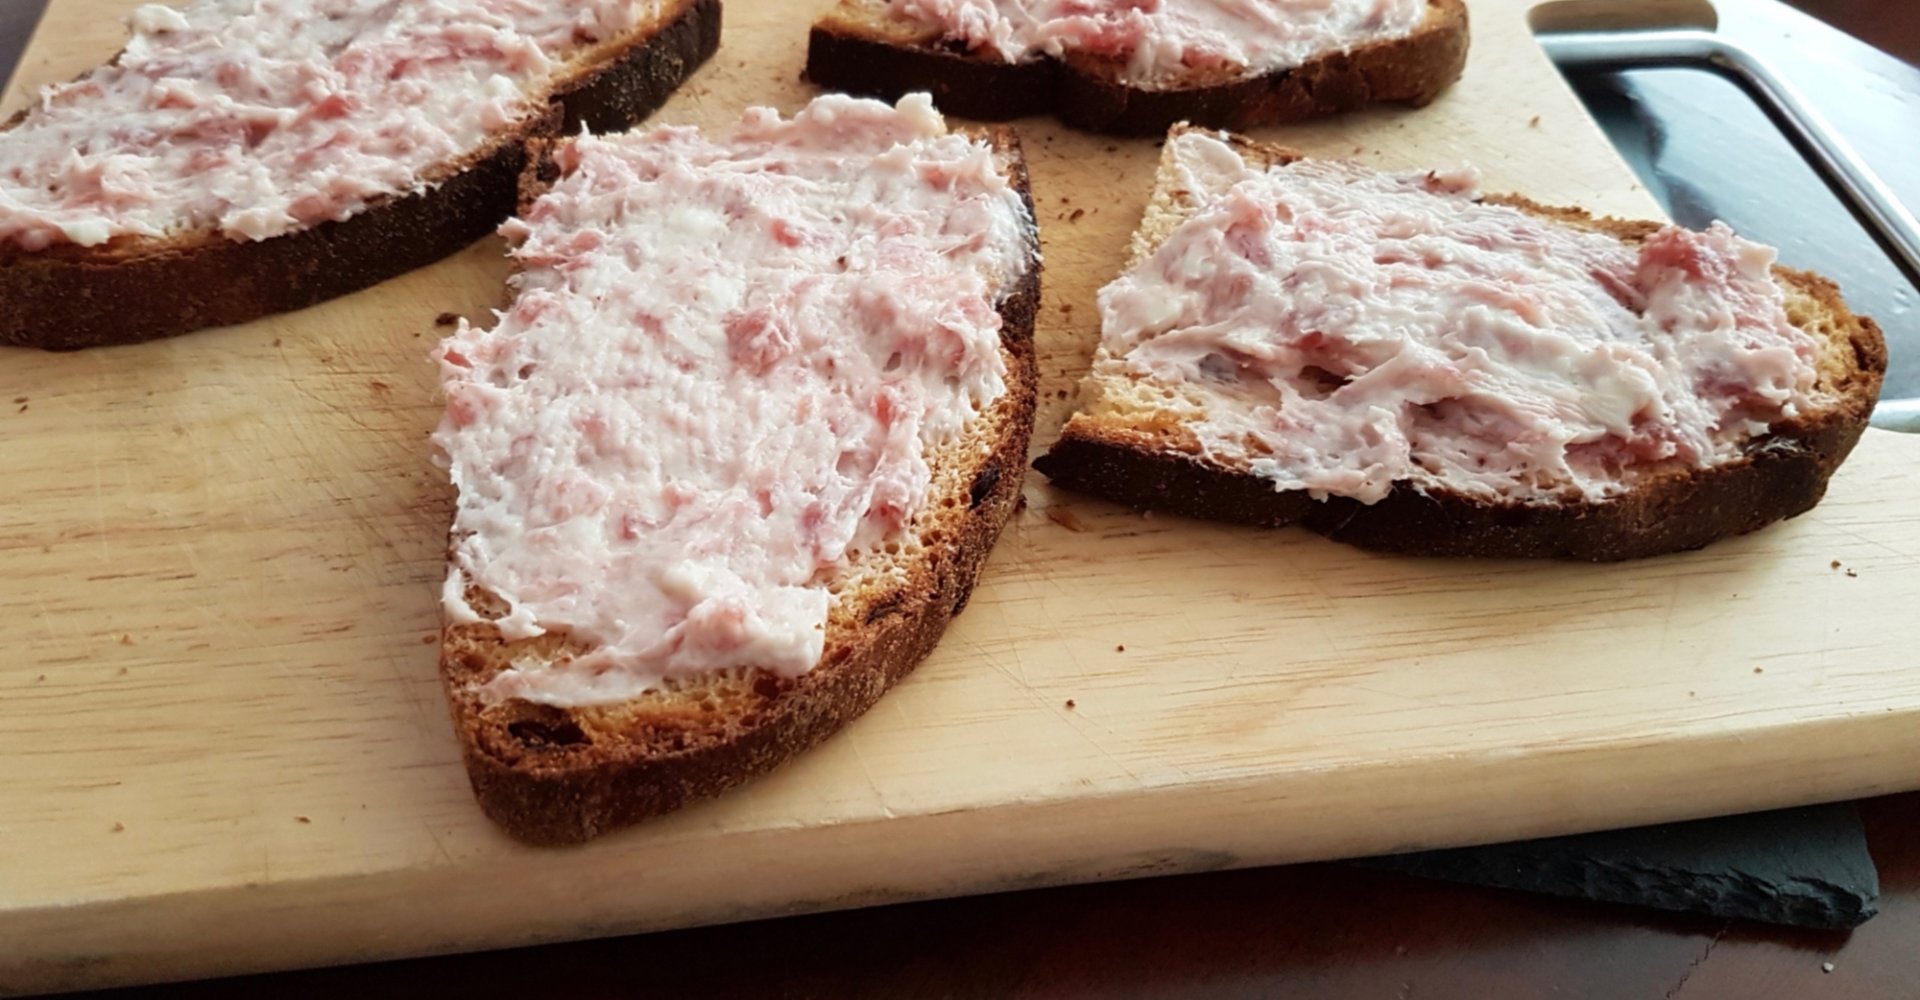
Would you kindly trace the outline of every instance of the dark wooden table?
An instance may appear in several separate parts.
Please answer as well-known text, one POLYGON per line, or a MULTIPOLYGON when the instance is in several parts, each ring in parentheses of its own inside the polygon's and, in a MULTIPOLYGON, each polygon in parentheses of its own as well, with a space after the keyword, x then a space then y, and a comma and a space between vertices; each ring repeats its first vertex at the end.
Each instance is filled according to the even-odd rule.
MULTIPOLYGON (((418 996, 615 997, 1157 997, 1161 996, 1449 998, 1516 997, 1597 998, 1920 998, 1920 799, 1917 793, 1862 804, 1883 882, 1882 913, 1851 935, 1799 932, 1442 884, 1334 865, 1311 865, 997 895, 533 949, 172 986, 129 992, 169 1000, 418 996)), ((1905 59, 1920 60, 1920 7, 1887 0, 1793 0, 1797 5, 1905 59)), ((0 66, 5 64, 35 19, 37 0, 0 0, 0 66)))
POLYGON ((1920 9, 1908 0, 1785 0, 1791 4, 1910 63, 1920 63, 1920 9))

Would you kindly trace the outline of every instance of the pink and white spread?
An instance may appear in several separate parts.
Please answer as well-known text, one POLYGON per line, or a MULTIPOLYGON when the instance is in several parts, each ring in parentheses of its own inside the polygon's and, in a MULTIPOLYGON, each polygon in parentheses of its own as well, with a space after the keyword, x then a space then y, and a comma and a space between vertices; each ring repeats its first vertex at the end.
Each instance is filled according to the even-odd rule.
POLYGON ((448 408, 436 436, 459 492, 445 610, 455 623, 480 620, 462 594, 473 583, 507 601, 498 628, 510 641, 562 631, 592 650, 563 664, 520 663, 491 682, 488 694, 570 706, 628 699, 673 677, 746 665, 797 676, 819 663, 832 596, 826 586, 850 555, 894 539, 922 507, 931 482, 926 450, 956 440, 1006 388, 996 297, 1029 267, 1030 216, 1001 159, 984 140, 948 132, 925 94, 895 105, 823 96, 786 121, 769 109, 751 109, 729 135, 708 137, 689 127, 571 141, 558 155, 564 176, 505 232, 515 246, 517 299, 491 330, 463 326, 438 348, 448 408))
POLYGON ((121 236, 157 238, 184 232, 216 231, 235 241, 260 240, 351 215, 371 201, 440 180, 429 171, 465 155, 542 108, 562 64, 596 42, 613 39, 658 16, 659 0, 198 0, 183 9, 149 3, 130 16, 132 35, 119 59, 69 83, 47 86, 21 122, 0 134, 0 245, 34 251, 62 243, 95 246, 121 236))
POLYGON ((1319 55, 1347 51, 1361 44, 1409 36, 1425 16, 1428 0, 890 0, 890 10, 897 16, 933 29, 969 50, 989 52, 1010 63, 1038 56, 1080 54, 1111 59, 1124 65, 1122 82, 1147 89, 1164 86, 1195 74, 1243 73, 1255 75, 1296 67, 1319 55))
POLYGON ((1705 468, 1737 458, 1743 442, 1813 401, 1816 340, 1790 323, 1770 271, 1775 251, 1738 238, 1721 223, 1699 233, 1668 225, 1634 248, 1605 235, 1545 222, 1512 208, 1476 202, 1472 174, 1386 174, 1339 162, 1305 160, 1265 170, 1248 165, 1230 145, 1191 131, 1174 138, 1186 189, 1202 193, 1203 208, 1178 227, 1150 258, 1101 290, 1103 345, 1097 368, 1178 388, 1202 453, 1271 480, 1276 488, 1378 501, 1398 482, 1494 501, 1608 498, 1631 488, 1636 472, 1658 462, 1705 468))

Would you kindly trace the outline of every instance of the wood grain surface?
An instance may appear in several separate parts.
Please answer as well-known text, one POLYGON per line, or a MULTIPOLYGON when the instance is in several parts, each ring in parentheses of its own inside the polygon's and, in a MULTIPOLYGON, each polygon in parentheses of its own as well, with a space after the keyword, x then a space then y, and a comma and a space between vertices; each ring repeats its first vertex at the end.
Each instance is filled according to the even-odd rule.
MULTIPOLYGON (((172 978, 509 945, 923 897, 1521 837, 1850 796, 1920 785, 1920 676, 1906 668, 1920 644, 1920 442, 1871 433, 1818 510, 1793 522, 1698 553, 1615 567, 1421 561, 1368 556, 1299 532, 1268 533, 1134 515, 1028 483, 1029 508, 1007 532, 967 613, 919 673, 840 739, 740 793, 574 851, 516 847, 481 819, 468 794, 434 673, 435 600, 449 500, 424 441, 438 414, 426 352, 444 310, 479 318, 500 301, 501 246, 491 239, 442 264, 302 313, 153 344, 61 356, 9 351, 0 370, 0 466, 10 470, 0 521, 0 612, 13 629, 13 655, 0 665, 0 992, 172 978)), ((1477 0, 1468 77, 1433 106, 1262 133, 1314 151, 1393 167, 1476 161, 1492 187, 1639 216, 1653 209, 1526 34, 1526 0, 1477 0)), ((1115 272, 1152 175, 1154 144, 1083 136, 1038 119, 1024 123, 1048 257, 1040 342, 1048 392, 1035 444, 1050 442, 1095 337, 1093 292, 1115 272)), ((808 5, 733 0, 721 53, 658 120, 717 124, 753 101, 796 107, 808 5)), ((112 52, 124 0, 61 0, 52 6, 1 111, 112 52)))

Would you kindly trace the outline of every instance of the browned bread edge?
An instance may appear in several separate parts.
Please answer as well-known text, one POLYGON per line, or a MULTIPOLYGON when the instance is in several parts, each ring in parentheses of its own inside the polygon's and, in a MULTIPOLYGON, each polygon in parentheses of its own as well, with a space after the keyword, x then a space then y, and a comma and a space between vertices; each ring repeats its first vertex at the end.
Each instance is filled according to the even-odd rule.
POLYGON ((353 216, 262 241, 237 242, 217 235, 188 242, 88 248, 66 245, 39 252, 0 249, 0 345, 66 350, 149 340, 298 309, 366 287, 447 256, 490 232, 513 210, 526 141, 586 124, 601 130, 621 129, 650 115, 718 47, 721 0, 697 0, 656 32, 642 37, 555 96, 553 112, 529 122, 521 132, 501 136, 467 163, 456 165, 443 182, 414 193, 380 200, 353 216))
POLYGON ((804 77, 823 88, 892 100, 910 92, 927 91, 942 113, 987 121, 1001 121, 1053 111, 1058 64, 1048 58, 1012 63, 981 59, 937 47, 906 47, 835 30, 817 23, 810 31, 804 77))
POLYGON ((1298 67, 1244 79, 1180 89, 1142 90, 1117 83, 1097 65, 1041 58, 1013 64, 974 57, 935 45, 905 46, 843 30, 823 20, 811 29, 805 76, 818 85, 851 93, 892 98, 913 90, 928 90, 945 113, 985 120, 1004 120, 1052 110, 1074 127, 1113 134, 1158 135, 1180 120, 1232 130, 1295 122, 1387 102, 1425 105, 1459 77, 1464 70, 1470 34, 1465 0, 1431 0, 1431 13, 1413 34, 1315 58, 1298 67))
MULTIPOLYGON (((774 768, 825 739, 862 714, 931 652, 953 617, 966 606, 980 569, 1018 502, 1030 436, 1038 379, 1033 334, 1040 293, 1037 233, 1028 233, 1033 265, 1001 301, 1002 343, 1010 356, 1006 401, 1011 419, 971 478, 963 521, 927 544, 901 587, 858 610, 859 634, 844 642, 830 640, 828 658, 810 672, 790 681, 759 672, 747 690, 754 721, 722 739, 673 739, 665 753, 656 739, 586 746, 575 711, 516 701, 508 714, 486 713, 475 686, 498 670, 474 645, 497 633, 490 624, 446 626, 440 669, 473 791, 483 811, 515 838, 538 846, 576 843, 723 791, 774 768)), ((1026 166, 1010 129, 996 132, 995 143, 1010 152, 1011 177, 1032 212, 1026 166)), ((523 197, 530 202, 556 175, 547 164, 535 163, 523 183, 523 197)))
POLYGON ((1844 410, 1829 411, 1816 420, 1785 426, 1754 442, 1735 464, 1670 477, 1611 502, 1583 505, 1490 504, 1399 487, 1373 506, 1339 496, 1317 503, 1303 491, 1278 491, 1262 477, 1209 466, 1183 455, 1143 451, 1112 441, 1065 437, 1033 464, 1056 485, 1146 510, 1160 510, 1199 518, 1274 527, 1298 523, 1325 536, 1369 550, 1410 555, 1500 558, 1557 558, 1601 562, 1637 558, 1699 548, 1721 538, 1747 533, 1812 509, 1823 496, 1829 479, 1862 435, 1870 408, 1851 401, 1844 410))

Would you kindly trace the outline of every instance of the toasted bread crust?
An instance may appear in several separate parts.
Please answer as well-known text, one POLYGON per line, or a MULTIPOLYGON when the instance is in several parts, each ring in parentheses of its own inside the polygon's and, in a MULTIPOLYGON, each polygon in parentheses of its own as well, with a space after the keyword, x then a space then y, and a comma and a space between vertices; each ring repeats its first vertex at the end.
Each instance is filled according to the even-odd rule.
POLYGON ((1343 497, 1312 507, 1305 526, 1328 537, 1369 550, 1413 555, 1509 558, 1558 558, 1600 562, 1623 560, 1697 549, 1719 539, 1747 533, 1812 509, 1824 495, 1829 478, 1858 441, 1866 422, 1851 423, 1837 417, 1782 430, 1758 439, 1737 463, 1667 478, 1608 503, 1543 507, 1481 504, 1446 495, 1425 495, 1401 488, 1371 507, 1343 497))
POLYGON ((1204 519, 1271 527, 1296 524, 1306 517, 1314 502, 1302 491, 1276 491, 1271 483, 1258 477, 1211 465, 1191 456, 1148 448, 1144 443, 1077 435, 1063 437, 1033 463, 1054 485, 1107 499, 1140 510, 1167 511, 1204 519))
POLYGON ((806 78, 824 87, 891 99, 911 90, 929 90, 943 112, 986 120, 1005 120, 1052 109, 1070 125, 1098 132, 1156 136, 1180 120, 1230 129, 1294 122, 1388 102, 1425 105, 1461 76, 1471 35, 1464 0, 1431 0, 1427 17, 1413 34, 1315 58, 1300 66, 1248 78, 1167 90, 1138 89, 1115 81, 1112 71, 1096 61, 1041 58, 1014 65, 961 53, 935 43, 907 45, 875 33, 864 33, 830 17, 815 24, 810 33, 806 78))
MULTIPOLYGON (((1183 454, 1142 450, 1137 443, 1078 436, 1065 437, 1033 464, 1055 484, 1145 510, 1159 510, 1200 518, 1269 527, 1300 524, 1329 538, 1374 551, 1435 557, 1556 558, 1606 563, 1700 548, 1718 539, 1747 533, 1809 510, 1823 497, 1828 480, 1856 444, 1865 427, 1873 396, 1850 395, 1845 405, 1756 439, 1736 463, 1662 478, 1610 503, 1550 505, 1492 504, 1400 486, 1375 505, 1335 496, 1316 503, 1305 491, 1278 491, 1262 477, 1206 464, 1183 454)), ((1871 320, 1862 318, 1862 326, 1879 334, 1871 320)))
POLYGON ((985 121, 1004 121, 1054 110, 1058 64, 1046 59, 1017 63, 991 61, 936 47, 906 47, 817 24, 810 31, 805 77, 818 85, 855 94, 893 100, 907 93, 926 90, 943 113, 985 121))
MULTIPOLYGON (((1833 403, 1782 422, 1745 444, 1741 457, 1710 469, 1675 468, 1652 473, 1622 497, 1600 502, 1487 502, 1401 484, 1375 505, 1337 496, 1315 502, 1306 491, 1279 491, 1264 477, 1207 461, 1169 445, 1169 438, 1120 421, 1074 416, 1053 448, 1033 464, 1056 484, 1139 508, 1260 526, 1299 524, 1332 538, 1371 550, 1413 555, 1613 561, 1694 549, 1807 511, 1823 497, 1830 476, 1850 452, 1867 425, 1888 362, 1884 337, 1873 320, 1850 313, 1833 282, 1808 272, 1776 266, 1774 280, 1834 331, 1831 356, 1822 361, 1820 380, 1833 403)), ((1593 229, 1632 245, 1659 229, 1658 223, 1593 217, 1581 209, 1544 206, 1510 194, 1486 199, 1565 225, 1593 229)), ((1230 135, 1226 138, 1257 163, 1282 164, 1299 158, 1293 151, 1230 135)), ((1171 230, 1143 228, 1134 245, 1136 264, 1171 230)), ((1156 190, 1156 199, 1183 197, 1185 193, 1156 190)))
POLYGON ((98 247, 58 246, 39 253, 0 248, 0 344, 62 350, 144 341, 297 309, 364 288, 451 254, 491 231, 512 212, 527 141, 587 123, 597 129, 620 129, 649 115, 716 49, 720 30, 720 0, 696 0, 679 15, 557 91, 549 114, 531 120, 518 132, 500 135, 466 162, 449 166, 440 184, 409 194, 380 200, 343 221, 329 222, 261 241, 237 242, 214 233, 183 240, 117 242, 98 247))
POLYGON ((513 208, 513 181, 524 164, 523 138, 555 128, 557 116, 551 114, 519 136, 504 136, 492 149, 438 187, 375 205, 343 221, 326 223, 268 240, 241 243, 218 237, 184 246, 124 255, 67 245, 36 253, 0 256, 0 301, 10 304, 0 315, 0 344, 62 350, 139 342, 297 309, 363 288, 448 255, 490 232, 513 208))
MULTIPOLYGON (((538 846, 576 843, 725 790, 773 768, 820 742, 862 714, 927 655, 968 600, 981 567, 1017 504, 1033 418, 1038 379, 1033 334, 1040 293, 1037 233, 1028 233, 1033 265, 1001 301, 1002 343, 1008 354, 1007 393, 993 407, 1000 434, 968 472, 965 499, 925 543, 900 584, 880 593, 843 593, 820 666, 790 681, 761 672, 720 680, 687 694, 663 693, 645 710, 620 716, 618 738, 605 738, 607 727, 592 709, 562 709, 515 700, 489 708, 475 689, 506 666, 501 639, 491 623, 447 626, 442 637, 441 673, 474 792, 484 812, 514 837, 538 846), (716 691, 728 706, 716 721, 710 707, 716 691)), ((1003 129, 994 138, 1009 155, 1011 177, 1032 212, 1026 168, 1011 132, 1003 129)), ((538 161, 528 170, 522 196, 535 198, 554 175, 538 161)))
POLYGON ((648 39, 638 40, 603 69, 573 82, 556 98, 563 112, 559 135, 572 135, 584 128, 596 132, 623 131, 651 116, 719 47, 722 30, 722 0, 698 0, 648 39))

